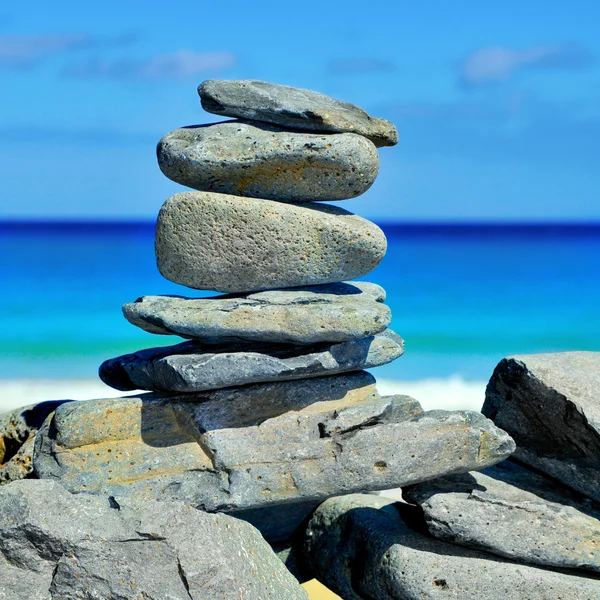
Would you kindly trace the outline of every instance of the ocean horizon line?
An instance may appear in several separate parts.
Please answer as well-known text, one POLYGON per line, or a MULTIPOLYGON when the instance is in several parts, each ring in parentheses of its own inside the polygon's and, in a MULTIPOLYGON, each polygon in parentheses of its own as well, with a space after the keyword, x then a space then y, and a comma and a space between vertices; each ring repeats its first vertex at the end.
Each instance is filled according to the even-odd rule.
MULTIPOLYGON (((475 227, 498 228, 516 227, 529 228, 566 227, 585 228, 600 228, 600 219, 592 220, 567 219, 563 220, 555 219, 540 220, 526 219, 427 219, 386 219, 368 218, 381 226, 392 227, 396 226, 416 228, 421 227, 475 227)), ((0 227, 24 226, 31 227, 58 227, 82 225, 87 226, 127 226, 131 225, 152 226, 156 223, 156 218, 150 217, 113 218, 107 217, 98 218, 94 217, 29 218, 23 217, 8 218, 0 217, 0 227)))

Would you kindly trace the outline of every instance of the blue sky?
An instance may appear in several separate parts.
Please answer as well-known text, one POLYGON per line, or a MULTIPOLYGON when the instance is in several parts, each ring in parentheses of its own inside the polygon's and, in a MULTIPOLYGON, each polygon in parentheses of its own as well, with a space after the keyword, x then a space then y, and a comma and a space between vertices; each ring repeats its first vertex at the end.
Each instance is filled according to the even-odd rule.
POLYGON ((183 1, 160 2, 124 0, 33 2, 0 5, 0 153, 2 184, 0 218, 154 218, 164 199, 183 188, 163 177, 156 164, 155 144, 163 134, 179 126, 218 120, 201 109, 195 87, 207 78, 254 78, 314 89, 356 104, 398 125, 400 145, 382 149, 380 178, 364 196, 341 204, 346 208, 377 220, 600 220, 600 135, 599 2, 579 0, 568 2, 515 1, 331 2, 276 3, 263 1, 214 3, 183 1))

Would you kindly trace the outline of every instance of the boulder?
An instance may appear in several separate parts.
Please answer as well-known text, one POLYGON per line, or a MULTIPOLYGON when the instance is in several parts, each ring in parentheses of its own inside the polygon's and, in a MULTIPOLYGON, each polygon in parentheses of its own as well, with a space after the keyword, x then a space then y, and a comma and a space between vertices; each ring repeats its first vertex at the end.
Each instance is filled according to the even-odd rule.
POLYGON ((25 480, 0 488, 0 597, 33 600, 64 600, 102 598, 128 599, 153 598, 164 600, 199 600, 228 598, 255 599, 308 600, 308 596, 255 529, 249 524, 225 515, 206 514, 182 503, 137 502, 127 499, 70 494, 54 481, 25 480))
POLYGON ((187 287, 228 292, 243 292, 331 283, 367 275, 381 262, 386 250, 386 239, 381 229, 374 224, 338 207, 318 204, 296 205, 255 198, 246 198, 208 192, 188 192, 173 195, 162 206, 157 220, 155 247, 158 268, 165 278, 187 287))
POLYGON ((85 492, 142 499, 179 500, 205 510, 229 512, 318 500, 346 492, 395 488, 452 473, 482 468, 503 460, 515 449, 512 440, 479 413, 433 411, 424 414, 418 402, 406 396, 380 397, 371 374, 359 372, 353 374, 283 382, 258 384, 194 394, 147 395, 84 402, 61 406, 36 437, 35 468, 39 477, 55 479, 72 492, 85 492))
POLYGON ((191 341, 168 347, 148 349, 107 360, 100 366, 99 376, 106 384, 123 391, 139 389, 161 391, 196 392, 262 382, 279 381, 324 376, 376 367, 390 362, 402 355, 404 343, 400 337, 389 329, 382 333, 363 339, 331 344, 325 343, 309 346, 298 346, 262 343, 210 346, 197 341, 191 341))
POLYGON ((568 571, 556 572, 500 559, 487 553, 457 546, 428 536, 420 531, 418 509, 377 496, 359 494, 326 500, 314 513, 306 529, 304 558, 316 577, 346 600, 365 600, 375 598, 379 600, 439 600, 453 598, 464 600, 536 600, 595 599, 600 597, 600 578, 592 573, 584 577, 580 572, 568 571))
POLYGON ((211 113, 226 116, 244 118, 276 124, 295 129, 310 131, 348 132, 359 134, 369 139, 377 146, 392 146, 398 143, 398 134, 394 125, 388 121, 373 117, 358 107, 314 91, 255 80, 206 80, 198 88, 203 109, 211 113))
POLYGON ((188 298, 169 296, 146 296, 123 306, 124 317, 133 324, 151 333, 177 336, 196 339, 208 344, 259 342, 310 345, 331 342, 342 342, 370 337, 385 330, 391 321, 390 309, 382 303, 385 293, 381 287, 367 283, 337 283, 331 285, 272 291, 236 296, 220 296, 209 298, 188 298))
POLYGON ((287 131, 275 126, 245 121, 230 121, 222 123, 182 128, 169 133, 162 138, 157 149, 159 166, 167 177, 183 185, 202 191, 291 202, 331 201, 348 199, 361 195, 372 185, 378 173, 379 159, 375 146, 364 137, 350 133, 338 134, 318 134, 287 131))
POLYGON ((21 479, 29 477, 33 470, 33 450, 35 435, 47 417, 59 406, 68 400, 42 402, 22 407, 0 415, 0 485, 21 479))
POLYGON ((506 358, 498 364, 488 385, 482 412, 514 437, 517 447, 514 457, 599 502, 600 496, 600 352, 566 352, 562 353, 523 355, 506 358))
POLYGON ((403 490, 405 499, 419 505, 423 511, 429 532, 438 538, 464 546, 480 549, 521 562, 553 567, 578 568, 600 572, 600 550, 597 545, 600 538, 600 511, 558 484, 509 460, 479 472, 450 476, 422 483, 403 490))

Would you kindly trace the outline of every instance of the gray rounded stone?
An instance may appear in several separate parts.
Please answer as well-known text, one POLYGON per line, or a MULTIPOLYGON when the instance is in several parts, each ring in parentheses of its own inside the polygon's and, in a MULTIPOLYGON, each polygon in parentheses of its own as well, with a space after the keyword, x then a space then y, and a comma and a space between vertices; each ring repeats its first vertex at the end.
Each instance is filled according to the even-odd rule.
POLYGON ((281 125, 301 130, 357 133, 369 139, 377 146, 392 146, 398 143, 398 132, 391 122, 371 116, 359 107, 310 90, 254 80, 207 80, 200 85, 198 90, 203 108, 208 112, 220 115, 252 119, 281 125))
POLYGON ((368 337, 385 330, 391 321, 390 309, 382 303, 385 294, 380 286, 362 282, 353 284, 341 283, 314 287, 267 291, 239 296, 224 296, 208 298, 189 298, 169 296, 146 296, 123 306, 124 317, 133 324, 151 333, 197 339, 210 344, 236 343, 241 341, 281 343, 305 345, 326 342, 341 342, 368 337))
POLYGON ((188 287, 229 292, 243 292, 329 283, 363 276, 370 272, 381 262, 386 250, 386 239, 381 229, 369 221, 337 207, 325 205, 300 206, 261 199, 240 197, 208 192, 187 192, 174 195, 165 202, 158 216, 155 247, 158 269, 167 279, 188 287))
POLYGON ((104 361, 99 370, 100 377, 106 384, 123 391, 139 389, 162 391, 195 392, 263 382, 299 379, 324 376, 376 367, 390 362, 403 354, 403 340, 392 331, 387 330, 377 336, 333 344, 321 344, 314 346, 296 346, 273 344, 265 344, 208 346, 195 341, 186 342, 170 347, 148 349, 104 361))
POLYGON ((334 134, 322 134, 291 132, 272 125, 239 121, 182 128, 166 134, 158 144, 157 153, 159 165, 163 173, 172 180, 196 190, 292 202, 331 201, 353 198, 362 194, 372 185, 378 173, 379 159, 375 146, 364 137, 352 133, 334 134))

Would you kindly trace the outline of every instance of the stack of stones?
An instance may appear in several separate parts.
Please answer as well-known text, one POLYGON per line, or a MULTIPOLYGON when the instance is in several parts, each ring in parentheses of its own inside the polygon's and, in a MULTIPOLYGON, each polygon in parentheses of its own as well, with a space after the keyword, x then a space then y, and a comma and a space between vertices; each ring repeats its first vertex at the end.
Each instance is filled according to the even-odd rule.
POLYGON ((124 306, 124 316, 133 324, 154 334, 179 336, 189 340, 173 346, 149 349, 106 361, 100 368, 101 379, 118 390, 150 389, 150 394, 61 405, 40 431, 36 439, 35 468, 39 477, 57 480, 70 491, 100 494, 120 499, 181 501, 202 510, 226 512, 253 522, 270 542, 285 539, 321 501, 339 494, 395 488, 449 474, 481 469, 505 458, 515 449, 510 437, 477 412, 424 412, 416 400, 405 396, 380 396, 367 369, 393 361, 403 353, 403 341, 388 328, 391 317, 383 289, 374 283, 345 282, 370 273, 384 257, 387 239, 377 225, 338 207, 320 202, 356 197, 369 189, 379 171, 378 147, 397 144, 395 126, 356 107, 311 91, 254 81, 205 81, 198 89, 204 109, 236 120, 183 128, 167 134, 158 145, 158 162, 166 177, 197 190, 175 194, 161 207, 156 230, 156 255, 159 271, 168 279, 189 288, 227 293, 205 298, 146 296, 124 306))

